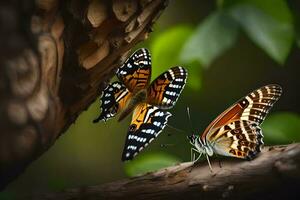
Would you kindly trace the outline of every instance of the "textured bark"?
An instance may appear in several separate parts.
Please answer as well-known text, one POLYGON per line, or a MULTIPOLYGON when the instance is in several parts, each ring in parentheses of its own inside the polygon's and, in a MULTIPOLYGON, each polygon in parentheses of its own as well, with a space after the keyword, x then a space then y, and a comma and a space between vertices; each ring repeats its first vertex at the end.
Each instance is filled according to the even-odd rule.
POLYGON ((204 161, 198 164, 184 163, 134 178, 119 181, 98 186, 92 186, 65 190, 62 192, 37 196, 30 199, 64 200, 69 199, 75 200, 76 199, 164 199, 168 200, 181 199, 270 199, 299 199, 300 195, 299 191, 300 181, 300 143, 283 146, 265 147, 262 153, 255 159, 251 161, 246 161, 232 158, 221 161, 221 167, 216 159, 212 163, 214 172, 211 173, 206 162, 204 161))
POLYGON ((4 187, 14 178, 23 171, 30 162, 35 159, 48 149, 63 132, 76 120, 77 116, 93 102, 113 75, 115 70, 124 60, 129 50, 140 41, 146 39, 154 22, 166 6, 167 0, 110 0, 67 0, 63 1, 53 0, 16 0, 0 2, 0 42, 1 46, 0 63, 0 189, 4 187))

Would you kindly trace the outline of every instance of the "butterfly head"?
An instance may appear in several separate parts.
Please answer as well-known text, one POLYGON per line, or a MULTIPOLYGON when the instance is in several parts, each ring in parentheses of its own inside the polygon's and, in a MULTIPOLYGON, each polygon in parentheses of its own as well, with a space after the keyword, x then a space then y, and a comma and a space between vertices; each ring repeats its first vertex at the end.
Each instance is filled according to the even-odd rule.
POLYGON ((201 138, 197 135, 193 134, 189 136, 187 136, 191 145, 194 145, 192 146, 196 147, 197 150, 199 150, 199 152, 205 153, 205 147, 202 141, 201 142, 201 138))
POLYGON ((187 136, 187 137, 189 140, 190 144, 194 146, 198 152, 198 153, 202 154, 206 154, 210 156, 211 156, 213 155, 213 151, 210 145, 206 144, 201 139, 198 135, 191 134, 193 135, 187 136))
POLYGON ((195 145, 196 139, 197 141, 198 136, 197 136, 193 134, 188 136, 187 137, 190 142, 190 144, 195 145))

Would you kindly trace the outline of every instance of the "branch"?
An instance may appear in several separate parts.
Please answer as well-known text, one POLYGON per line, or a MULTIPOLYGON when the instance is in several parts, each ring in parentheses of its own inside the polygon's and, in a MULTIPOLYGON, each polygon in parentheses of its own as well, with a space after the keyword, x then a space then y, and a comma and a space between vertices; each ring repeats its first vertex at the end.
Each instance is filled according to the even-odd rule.
POLYGON ((23 171, 27 165, 37 158, 53 145, 56 140, 76 119, 79 114, 86 109, 99 95, 114 74, 115 70, 124 60, 129 50, 142 40, 146 39, 151 30, 151 26, 167 5, 167 0, 113 0, 109 1, 95 0, 67 0, 63 1, 53 0, 25 0, 21 1, 5 1, 0 3, 0 23, 1 27, 0 38, 1 49, 0 58, 0 190, 23 171))
POLYGON ((172 200, 177 199, 270 199, 289 199, 292 197, 300 196, 299 192, 300 170, 300 143, 281 146, 265 147, 262 153, 255 159, 251 161, 245 161, 238 159, 231 158, 223 160, 220 168, 218 161, 213 161, 212 164, 214 172, 210 173, 207 163, 204 161, 195 165, 191 163, 184 163, 141 176, 114 182, 98 186, 93 186, 71 189, 66 190, 62 192, 37 196, 34 199, 60 200, 73 199, 168 199, 172 200))

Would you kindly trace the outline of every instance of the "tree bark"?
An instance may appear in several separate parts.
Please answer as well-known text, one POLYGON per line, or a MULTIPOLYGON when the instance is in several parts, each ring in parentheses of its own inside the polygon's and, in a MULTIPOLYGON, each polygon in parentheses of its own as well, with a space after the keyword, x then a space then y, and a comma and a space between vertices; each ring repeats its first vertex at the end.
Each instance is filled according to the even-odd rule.
POLYGON ((208 165, 205 161, 198 164, 184 163, 141 176, 123 180, 98 186, 92 186, 65 190, 62 192, 37 196, 29 199, 65 200, 70 199, 146 199, 163 199, 167 200, 182 199, 270 199, 299 199, 300 195, 299 191, 300 181, 300 143, 281 146, 265 147, 258 157, 251 161, 247 161, 231 158, 221 161, 221 167, 216 159, 212 162, 213 172, 210 172, 208 165))
POLYGON ((128 51, 137 43, 147 38, 153 24, 167 4, 167 0, 67 0, 63 1, 53 0, 16 0, 0 2, 0 42, 1 46, 0 63, 0 190, 24 170, 27 165, 51 147, 58 137, 76 120, 77 116, 93 102, 112 77, 116 69, 124 60, 127 56, 128 51))

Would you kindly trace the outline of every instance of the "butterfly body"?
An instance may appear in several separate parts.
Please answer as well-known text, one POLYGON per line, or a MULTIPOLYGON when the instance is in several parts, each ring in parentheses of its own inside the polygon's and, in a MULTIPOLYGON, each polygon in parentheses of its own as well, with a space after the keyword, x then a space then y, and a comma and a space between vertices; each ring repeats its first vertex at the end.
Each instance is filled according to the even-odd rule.
POLYGON ((165 110, 172 108, 175 104, 179 96, 185 85, 187 77, 187 70, 179 66, 173 67, 163 73, 151 83, 151 56, 147 49, 142 48, 133 53, 117 71, 116 74, 119 80, 108 85, 104 90, 101 97, 101 112, 98 118, 94 120, 94 122, 105 121, 120 113, 119 122, 131 113, 133 113, 131 123, 129 127, 122 156, 123 161, 132 159, 136 155, 154 139, 158 136, 167 123, 168 119, 172 114, 165 110))
POLYGON ((190 143, 195 147, 200 154, 207 154, 208 156, 212 156, 214 151, 213 148, 214 147, 210 144, 205 144, 205 141, 202 141, 201 137, 200 137, 197 135, 192 135, 187 137, 190 139, 190 143))
POLYGON ((212 121, 202 134, 201 136, 192 135, 187 138, 193 146, 192 153, 199 153, 199 157, 192 160, 198 160, 201 156, 203 154, 207 156, 212 156, 214 153, 220 155, 240 158, 250 160, 254 158, 261 150, 263 146, 263 135, 260 126, 269 111, 282 94, 282 90, 279 85, 271 84, 262 87, 252 92, 243 98, 219 115, 216 119, 212 121))
POLYGON ((145 103, 147 98, 147 90, 145 89, 141 89, 143 90, 138 91, 134 94, 132 96, 125 107, 124 108, 121 112, 118 121, 120 121, 122 120, 136 108, 136 106, 142 103, 145 103))

